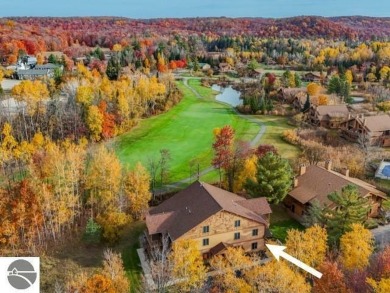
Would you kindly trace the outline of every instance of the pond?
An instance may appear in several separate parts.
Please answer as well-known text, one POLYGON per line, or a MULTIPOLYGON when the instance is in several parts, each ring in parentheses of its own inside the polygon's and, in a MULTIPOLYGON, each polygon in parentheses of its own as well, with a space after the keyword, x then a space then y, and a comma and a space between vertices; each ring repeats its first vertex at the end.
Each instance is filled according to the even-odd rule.
POLYGON ((354 104, 357 103, 362 103, 366 100, 365 99, 364 97, 351 97, 351 100, 352 98, 354 104))
POLYGON ((217 91, 221 93, 216 96, 216 100, 219 101, 229 104, 234 107, 239 106, 237 105, 242 105, 243 101, 240 98, 241 93, 240 92, 233 89, 232 86, 225 87, 225 88, 215 84, 210 87, 215 91, 217 91))

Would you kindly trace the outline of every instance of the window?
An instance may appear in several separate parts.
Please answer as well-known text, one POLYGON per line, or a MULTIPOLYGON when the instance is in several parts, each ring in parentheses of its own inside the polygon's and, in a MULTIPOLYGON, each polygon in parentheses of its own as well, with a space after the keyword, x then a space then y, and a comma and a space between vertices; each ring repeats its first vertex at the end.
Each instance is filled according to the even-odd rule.
POLYGON ((259 243, 256 242, 252 243, 251 247, 252 245, 252 250, 256 250, 258 248, 258 244, 259 243))
POLYGON ((203 233, 209 233, 209 226, 203 226, 203 233))
POLYGON ((204 239, 203 240, 203 246, 208 246, 209 244, 209 240, 210 239, 206 238, 204 239))
POLYGON ((234 224, 234 227, 240 227, 240 220, 236 220, 234 224))
POLYGON ((240 239, 240 232, 236 232, 235 234, 234 232, 234 240, 236 240, 240 239))
POLYGON ((253 229, 252 232, 252 236, 258 236, 258 229, 253 229))

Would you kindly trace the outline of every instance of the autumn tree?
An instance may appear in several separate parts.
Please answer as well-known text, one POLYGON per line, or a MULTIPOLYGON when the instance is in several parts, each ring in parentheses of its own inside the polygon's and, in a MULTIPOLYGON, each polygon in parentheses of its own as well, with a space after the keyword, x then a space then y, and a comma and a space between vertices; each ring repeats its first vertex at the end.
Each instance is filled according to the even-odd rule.
POLYGON ((220 183, 222 179, 222 170, 226 170, 229 166, 233 150, 234 140, 234 130, 231 126, 227 125, 222 128, 218 128, 214 129, 214 134, 215 140, 212 145, 214 152, 214 156, 212 161, 212 165, 219 170, 220 176, 220 183))
POLYGON ((114 285, 111 280, 107 277, 101 274, 94 274, 94 275, 87 279, 86 284, 82 287, 81 292, 82 293, 116 293, 114 285))
POLYGON ((325 229, 317 225, 308 228, 304 231, 300 231, 294 229, 287 231, 286 246, 290 254, 299 259, 303 262, 311 266, 316 268, 324 262, 327 249, 327 233, 325 229))
POLYGON ((150 182, 150 177, 145 168, 138 162, 134 170, 128 172, 125 176, 123 185, 123 190, 126 196, 129 201, 130 207, 130 211, 134 219, 140 219, 148 208, 148 204, 151 199, 151 194, 149 190, 150 182))
POLYGON ((305 278, 299 273, 294 271, 283 261, 273 261, 269 262, 262 266, 255 266, 246 273, 244 277, 251 286, 256 289, 256 292, 297 292, 308 293, 312 291, 309 284, 305 282, 305 278))
POLYGON ((343 273, 336 262, 326 261, 320 265, 318 269, 323 274, 320 279, 314 278, 314 284, 312 290, 313 293, 327 293, 331 292, 338 293, 347 293, 351 292, 347 287, 345 281, 345 277, 343 273))
POLYGON ((245 251, 241 248, 237 247, 228 247, 223 255, 217 255, 212 258, 210 262, 210 266, 217 272, 215 279, 215 283, 222 289, 227 292, 251 292, 251 286, 244 279, 237 276, 237 272, 240 272, 241 275, 246 274, 245 273, 251 265, 253 260, 249 257, 245 255, 245 251))
POLYGON ((124 269, 122 258, 120 254, 116 253, 109 249, 104 251, 103 270, 102 274, 112 281, 115 293, 128 293, 130 289, 130 285, 129 280, 124 269))
POLYGON ((249 179, 245 187, 252 197, 266 196, 271 203, 278 203, 282 201, 287 194, 292 182, 292 171, 288 161, 282 158, 278 155, 273 154, 272 152, 269 152, 257 161, 256 180, 249 179))
POLYGON ((370 231, 364 228, 364 226, 358 223, 353 223, 355 224, 351 224, 351 230, 348 232, 341 236, 340 243, 341 261, 344 267, 349 270, 353 270, 357 269, 360 270, 366 267, 369 263, 369 259, 374 249, 373 240, 372 235, 370 231))
POLYGON ((312 82, 307 85, 307 93, 311 96, 315 96, 319 94, 321 90, 321 86, 319 84, 312 82))
POLYGON ((90 105, 88 109, 87 114, 86 121, 91 134, 91 138, 96 141, 99 141, 101 138, 101 136, 103 129, 104 116, 96 105, 90 105))
POLYGON ((86 189, 88 193, 88 201, 94 211, 99 214, 116 208, 117 201, 117 197, 119 193, 121 181, 121 165, 114 152, 109 150, 103 146, 99 146, 88 163, 86 179, 86 189))
POLYGON ((181 239, 183 240, 178 240, 173 243, 172 252, 170 256, 171 261, 173 270, 172 271, 172 277, 181 281, 177 285, 180 290, 186 292, 191 290, 197 288, 201 287, 204 282, 206 277, 205 275, 206 271, 201 254, 198 248, 197 243, 193 240, 189 240, 181 239))

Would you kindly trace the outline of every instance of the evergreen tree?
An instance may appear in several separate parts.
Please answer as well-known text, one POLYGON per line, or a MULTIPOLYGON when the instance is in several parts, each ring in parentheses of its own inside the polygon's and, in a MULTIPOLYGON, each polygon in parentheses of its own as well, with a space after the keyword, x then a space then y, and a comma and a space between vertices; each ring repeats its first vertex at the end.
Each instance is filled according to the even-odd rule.
POLYGON ((309 110, 311 106, 310 98, 309 94, 307 94, 307 98, 303 107, 302 112, 305 112, 309 110))
POLYGON ((326 221, 325 222, 324 211, 324 207, 318 200, 314 200, 308 209, 308 211, 303 217, 303 223, 307 228, 316 224, 323 227, 326 221))
POLYGON ((92 216, 88 221, 86 227, 86 229, 83 236, 84 241, 90 244, 96 244, 100 242, 101 238, 101 226, 93 220, 92 216))
POLYGON ((112 80, 116 80, 118 79, 121 68, 120 64, 116 57, 112 57, 108 62, 106 73, 109 79, 112 80))
POLYGON ((248 180, 245 187, 252 197, 258 197, 263 196, 267 197, 269 201, 276 204, 281 202, 287 194, 288 191, 291 185, 292 171, 288 161, 280 157, 279 155, 269 152, 257 161, 256 180, 248 180))
POLYGON ((334 192, 328 195, 328 199, 333 203, 325 209, 323 214, 326 216, 326 223, 329 235, 330 244, 337 245, 341 236, 346 232, 350 231, 351 225, 355 223, 363 224, 367 218, 368 213, 370 209, 369 204, 369 200, 361 196, 358 189, 355 185, 348 185, 342 188, 341 192, 334 192))

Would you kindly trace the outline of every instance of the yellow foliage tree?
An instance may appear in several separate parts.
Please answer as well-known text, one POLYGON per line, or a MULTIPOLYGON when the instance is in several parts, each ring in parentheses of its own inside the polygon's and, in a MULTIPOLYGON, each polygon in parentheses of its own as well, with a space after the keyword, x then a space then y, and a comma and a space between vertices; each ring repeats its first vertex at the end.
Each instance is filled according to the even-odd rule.
POLYGON ((116 293, 114 286, 111 280, 105 276, 101 274, 95 274, 89 278, 88 279, 85 285, 81 288, 81 293, 116 293))
POLYGON ((122 50, 122 45, 120 44, 114 44, 113 49, 112 47, 112 51, 117 52, 123 51, 122 50))
POLYGON ((257 164, 257 159, 255 155, 250 156, 252 157, 247 158, 244 162, 243 168, 239 170, 238 175, 237 173, 237 178, 234 182, 233 191, 236 192, 242 191, 245 183, 246 183, 247 179, 255 180, 256 178, 256 173, 257 167, 256 162, 257 164))
POLYGON ((0 163, 6 161, 10 160, 12 158, 14 151, 18 145, 17 141, 15 139, 12 134, 12 127, 7 121, 4 125, 2 132, 1 150, 0 157, 0 163))
POLYGON ((328 105, 329 101, 328 96, 324 95, 320 95, 318 98, 318 105, 328 105))
POLYGON ((244 274, 248 268, 252 263, 252 260, 247 256, 242 248, 228 247, 224 255, 218 255, 213 257, 210 262, 210 266, 216 271, 221 273, 215 276, 215 282, 220 286, 227 292, 251 292, 251 286, 244 279, 236 277, 236 271, 239 270, 244 274))
POLYGON ((98 107, 94 105, 90 106, 89 106, 86 119, 87 125, 91 133, 91 138, 96 141, 99 141, 101 138, 101 134, 103 129, 102 125, 104 118, 103 114, 100 112, 98 107))
POLYGON ((319 94, 321 90, 321 86, 319 84, 312 82, 307 85, 307 92, 310 96, 314 96, 319 94))
POLYGON ((149 189, 150 185, 150 177, 145 168, 140 164, 142 163, 137 163, 135 169, 127 173, 124 180, 124 192, 129 201, 130 205, 130 209, 131 213, 135 219, 140 219, 144 213, 148 208, 148 203, 151 199, 151 194, 149 189))
POLYGON ((179 288, 180 292, 188 292, 193 289, 201 287, 205 281, 206 275, 206 269, 203 263, 203 259, 199 250, 196 242, 193 240, 180 239, 173 243, 173 248, 169 258, 170 258, 172 265, 172 277, 181 281, 177 285, 179 288))
POLYGON ((369 278, 368 277, 367 282, 371 287, 375 293, 386 293, 390 292, 390 278, 384 278, 377 282, 373 279, 369 278))
POLYGON ((95 153, 93 154, 88 166, 86 182, 86 188, 89 193, 89 201, 92 206, 95 206, 98 213, 107 212, 110 210, 115 210, 115 200, 119 193, 121 181, 121 165, 119 160, 113 151, 109 151, 105 146, 99 146, 95 153))
POLYGON ((281 261, 272 261, 262 266, 255 266, 246 273, 244 277, 256 292, 281 292, 292 293, 296 292, 303 293, 308 293, 312 291, 309 284, 305 282, 305 278, 300 274, 298 272, 294 272, 285 262, 281 261))
POLYGON ((341 261, 345 268, 351 270, 358 269, 362 269, 366 267, 369 263, 369 259, 374 249, 372 235, 369 230, 365 229, 363 225, 355 223, 351 225, 351 231, 346 233, 341 237, 340 242, 341 261))
POLYGON ((103 231, 103 238, 111 244, 115 243, 119 240, 123 230, 127 224, 131 223, 131 219, 126 213, 114 211, 110 209, 109 210, 104 212, 105 213, 99 214, 96 218, 96 222, 102 227, 103 231))
POLYGON ((37 80, 33 81, 29 80, 24 80, 19 84, 14 86, 11 91, 12 95, 17 101, 21 101, 26 102, 28 112, 31 114, 35 112, 42 112, 44 108, 43 101, 49 97, 49 92, 47 86, 41 81, 37 80))
POLYGON ((345 75, 345 77, 348 83, 351 85, 353 81, 353 75, 351 70, 346 70, 345 75))
POLYGON ((91 87, 93 86, 80 86, 77 88, 76 95, 76 100, 77 102, 82 104, 85 106, 86 106, 90 105, 94 97, 94 89, 91 87))
POLYGON ((36 59, 37 57, 37 63, 38 65, 42 65, 44 62, 44 58, 42 53, 38 53, 36 59))
POLYGON ((310 266, 317 267, 322 264, 325 259, 327 248, 327 234, 326 229, 321 227, 317 225, 315 225, 303 231, 292 229, 287 232, 286 245, 288 252, 289 253, 299 259, 303 262, 309 264, 310 266))

